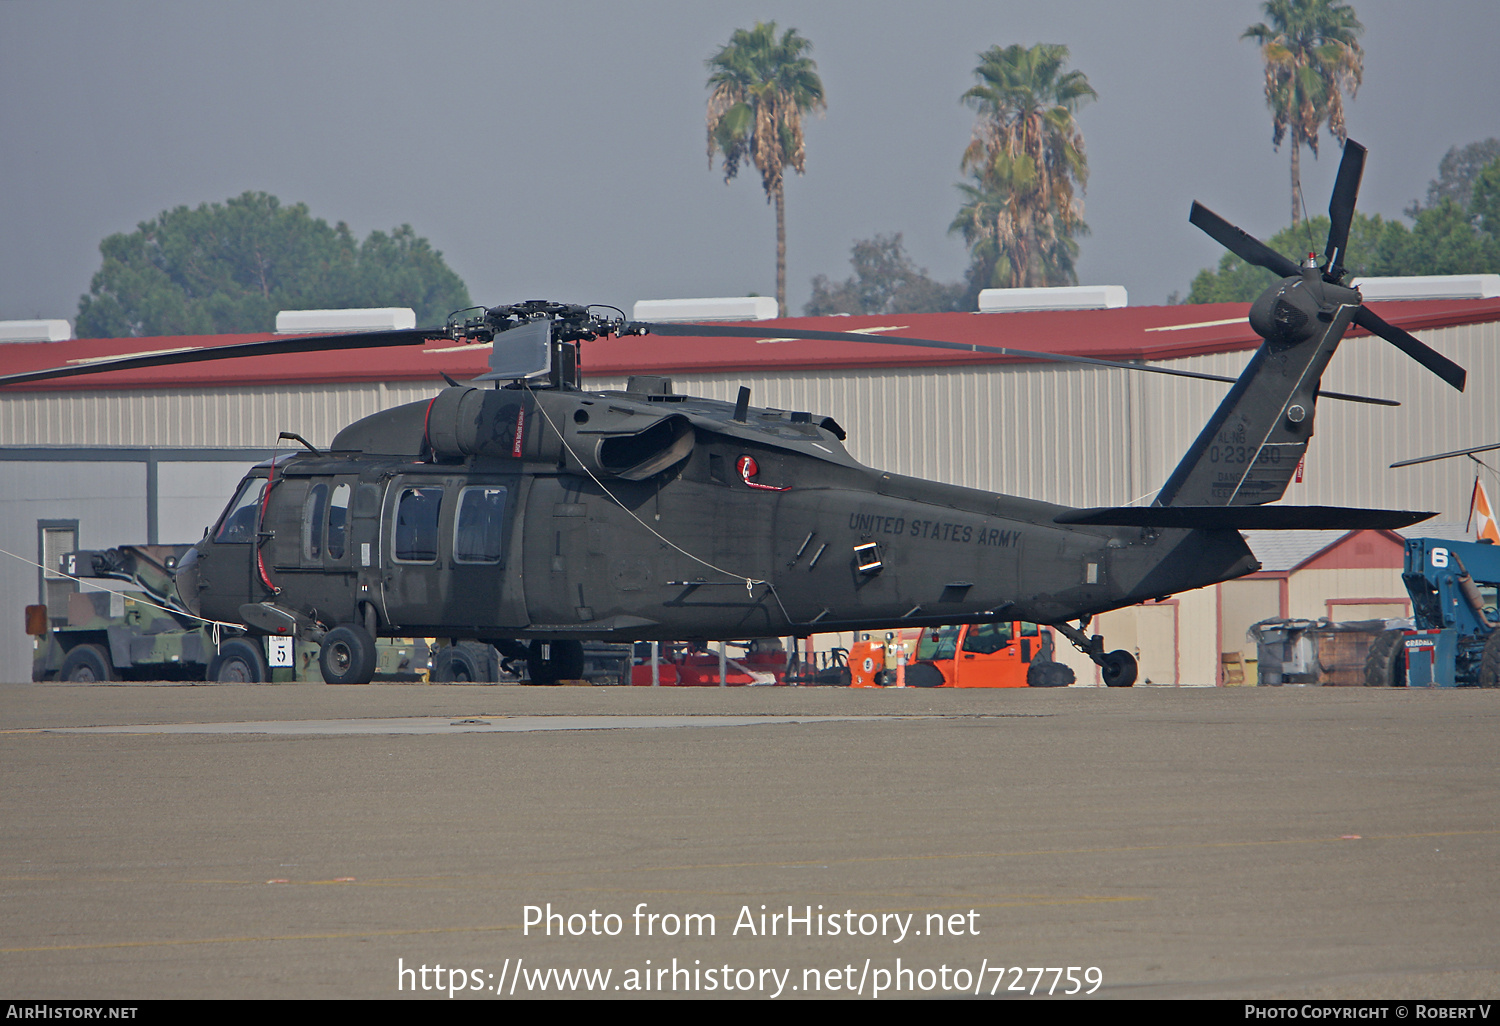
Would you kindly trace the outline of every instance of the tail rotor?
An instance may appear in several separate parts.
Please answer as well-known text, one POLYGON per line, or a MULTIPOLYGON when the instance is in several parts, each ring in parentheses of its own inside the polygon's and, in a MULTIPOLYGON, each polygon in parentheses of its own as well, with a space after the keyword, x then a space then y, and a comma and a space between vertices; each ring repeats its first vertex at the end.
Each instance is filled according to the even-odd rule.
MULTIPOLYGON (((1366 157, 1366 148, 1352 140, 1347 140, 1329 206, 1330 227, 1322 267, 1317 269, 1322 283, 1342 289, 1348 240, 1366 157)), ((1190 222, 1247 262, 1267 269, 1281 278, 1305 281, 1302 268, 1267 245, 1195 201, 1190 212, 1190 222)), ((1368 308, 1360 305, 1353 314, 1353 322, 1390 343, 1458 391, 1463 391, 1466 381, 1466 371, 1404 330, 1389 323, 1368 308)), ((1288 283, 1284 281, 1273 288, 1275 292, 1283 291, 1288 283)), ((1337 305, 1332 296, 1328 296, 1328 305, 1337 305)))

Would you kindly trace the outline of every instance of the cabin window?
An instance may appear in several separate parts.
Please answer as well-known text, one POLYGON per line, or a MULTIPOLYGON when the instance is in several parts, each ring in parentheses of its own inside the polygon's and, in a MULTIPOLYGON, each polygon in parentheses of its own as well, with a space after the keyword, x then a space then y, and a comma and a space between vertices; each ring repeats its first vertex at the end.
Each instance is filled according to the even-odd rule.
POLYGON ((266 483, 266 478, 253 478, 245 481, 227 509, 213 540, 217 543, 249 543, 256 539, 260 509, 266 483))
POLYGON ((946 626, 924 630, 919 641, 916 656, 918 660, 954 659, 958 636, 962 628, 958 626, 946 626))
POLYGON ((1013 627, 1011 622, 972 625, 966 635, 963 647, 963 651, 981 654, 992 654, 1001 650, 1011 643, 1013 635, 1013 627))
POLYGON ((455 563, 497 563, 502 556, 504 515, 508 492, 506 486, 469 486, 461 491, 455 526, 453 550, 455 563))
POLYGON ((312 561, 321 560, 323 549, 324 527, 328 493, 328 486, 324 483, 317 483, 310 489, 304 503, 302 522, 302 533, 303 553, 306 560, 312 561))
POLYGON ((442 493, 441 487, 403 488, 398 499, 394 534, 396 560, 406 562, 434 562, 437 557, 438 523, 442 493))
POLYGON ((350 484, 337 484, 333 490, 328 515, 327 552, 328 558, 332 560, 341 560, 345 557, 349 506, 351 493, 350 484))

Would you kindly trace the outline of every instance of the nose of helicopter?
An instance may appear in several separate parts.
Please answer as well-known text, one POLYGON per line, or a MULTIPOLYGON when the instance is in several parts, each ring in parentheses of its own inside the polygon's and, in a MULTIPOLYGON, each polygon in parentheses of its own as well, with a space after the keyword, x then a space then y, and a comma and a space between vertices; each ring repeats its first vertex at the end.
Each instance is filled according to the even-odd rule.
POLYGON ((198 548, 194 545, 183 556, 178 563, 174 575, 174 579, 178 598, 183 607, 195 615, 200 615, 199 562, 198 548))

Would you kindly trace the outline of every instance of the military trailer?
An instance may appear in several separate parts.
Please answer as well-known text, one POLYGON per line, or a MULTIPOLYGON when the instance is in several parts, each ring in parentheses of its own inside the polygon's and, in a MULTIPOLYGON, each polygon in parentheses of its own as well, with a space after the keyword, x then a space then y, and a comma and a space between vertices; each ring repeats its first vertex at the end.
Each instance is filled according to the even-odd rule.
MULTIPOLYGON (((177 597, 173 575, 188 545, 128 545, 106 550, 81 550, 63 555, 60 570, 71 578, 120 580, 133 586, 123 591, 103 590, 70 594, 66 612, 28 606, 27 629, 39 639, 32 674, 33 681, 60 680, 66 681, 161 680, 241 682, 288 682, 321 681, 318 645, 291 638, 255 637, 230 627, 210 623, 185 611, 177 597)), ((424 639, 382 639, 377 646, 376 680, 413 682, 427 680, 430 650, 424 639)))

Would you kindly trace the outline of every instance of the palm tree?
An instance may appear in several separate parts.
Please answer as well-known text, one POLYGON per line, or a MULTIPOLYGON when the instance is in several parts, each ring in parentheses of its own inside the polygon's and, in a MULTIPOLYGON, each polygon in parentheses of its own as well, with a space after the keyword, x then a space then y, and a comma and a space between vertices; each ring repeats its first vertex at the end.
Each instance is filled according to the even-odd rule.
POLYGON ((1342 145, 1347 136, 1343 106, 1344 91, 1353 99, 1362 80, 1362 51, 1356 40, 1364 29, 1351 6, 1338 0, 1266 0, 1262 9, 1269 23, 1259 23, 1246 29, 1240 37, 1255 39, 1260 45, 1265 64, 1265 97, 1273 116, 1273 144, 1277 150, 1289 131, 1291 139, 1291 220, 1294 225, 1299 221, 1300 149, 1306 143, 1317 157, 1319 127, 1325 122, 1342 145))
POLYGON ((768 203, 775 202, 777 246, 776 269, 776 296, 781 314, 786 315, 785 222, 784 172, 787 167, 804 174, 805 151, 801 117, 808 111, 826 109, 823 87, 814 62, 806 56, 812 44, 790 28, 778 40, 776 22, 758 23, 750 30, 736 29, 729 43, 705 63, 712 70, 707 83, 711 92, 707 109, 708 156, 711 167, 716 152, 722 152, 726 184, 737 175, 741 163, 747 159, 760 171, 768 203))
POLYGON ((1098 96, 1081 71, 1062 69, 1070 51, 1060 43, 992 48, 979 55, 975 84, 961 99, 979 112, 971 142, 960 164, 975 184, 959 186, 968 200, 949 230, 962 232, 976 260, 970 283, 1018 286, 1076 283, 1073 262, 1078 249, 1071 237, 1083 232, 1081 193, 1088 177, 1083 139, 1073 116, 1081 105, 1098 96))

